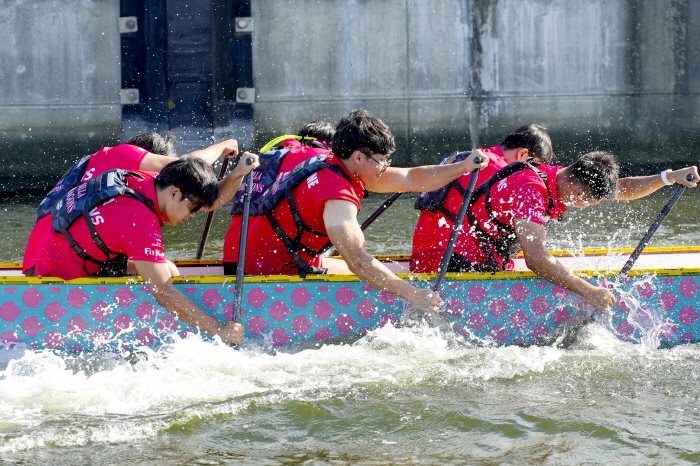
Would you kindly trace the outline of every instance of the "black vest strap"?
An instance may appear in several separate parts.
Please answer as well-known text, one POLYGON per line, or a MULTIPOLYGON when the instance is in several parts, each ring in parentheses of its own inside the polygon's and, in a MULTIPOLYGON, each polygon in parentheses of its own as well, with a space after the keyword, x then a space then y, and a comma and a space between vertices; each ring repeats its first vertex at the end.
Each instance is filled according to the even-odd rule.
POLYGON ((528 168, 538 175, 545 185, 548 196, 548 202, 547 213, 554 209, 554 200, 547 181, 547 175, 536 167, 535 163, 527 161, 512 163, 495 173, 491 178, 480 185, 474 192, 467 211, 467 218, 472 230, 477 234, 481 248, 487 257, 489 262, 488 266, 493 270, 503 270, 520 248, 515 229, 499 220, 493 210, 491 199, 491 187, 502 180, 524 169, 528 168), (476 203, 483 195, 488 218, 494 225, 498 233, 497 239, 483 229, 474 215, 473 208, 476 203), (503 266, 499 265, 491 247, 503 261, 503 266))

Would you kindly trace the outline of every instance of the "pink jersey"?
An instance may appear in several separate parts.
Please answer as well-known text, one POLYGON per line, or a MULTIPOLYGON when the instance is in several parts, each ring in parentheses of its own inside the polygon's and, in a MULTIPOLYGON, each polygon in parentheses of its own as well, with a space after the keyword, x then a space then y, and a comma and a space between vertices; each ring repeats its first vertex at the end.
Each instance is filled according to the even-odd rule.
MULTIPOLYGON (((108 201, 92 210, 90 216, 98 233, 108 248, 115 252, 127 254, 129 260, 133 260, 162 263, 165 261, 160 222, 168 219, 159 212, 153 176, 145 179, 129 178, 129 187, 142 194, 153 201, 157 216, 145 204, 126 196, 121 196, 108 201)), ((67 280, 87 276, 98 271, 99 267, 91 262, 81 260, 72 249, 64 236, 50 229, 43 234, 39 244, 36 263, 36 275, 57 277, 67 280)), ((101 260, 106 259, 92 239, 84 218, 80 218, 67 230, 78 244, 86 250, 87 254, 96 259, 101 260)))
MULTIPOLYGON (((106 147, 92 155, 86 168, 86 171, 81 181, 84 182, 88 181, 95 176, 110 170, 115 169, 138 170, 143 159, 148 152, 144 149, 131 145, 124 144, 112 148, 106 147)), ((44 234, 47 230, 51 230, 51 216, 47 215, 39 220, 31 232, 25 252, 23 263, 23 273, 35 265, 39 244, 44 234)))
MULTIPOLYGON (((361 181, 350 182, 329 170, 320 170, 308 178, 293 190, 293 196, 303 223, 321 233, 326 234, 325 225, 323 219, 325 204, 328 200, 344 200, 352 202, 359 209, 364 190, 364 186, 361 181)), ((285 246, 275 233, 266 217, 258 217, 250 229, 245 271, 249 275, 284 274, 298 274, 298 267, 289 254, 285 246)), ((273 211, 274 216, 284 231, 293 239, 296 235, 296 229, 286 198, 273 211)), ((328 241, 327 237, 315 235, 306 232, 301 242, 310 249, 318 250, 328 241)), ((313 267, 321 267, 321 257, 311 258, 309 254, 299 251, 301 258, 313 267)), ((343 163, 335 157, 329 157, 328 163, 338 165, 352 179, 343 163)), ((290 171, 298 164, 293 161, 284 161, 280 171, 290 171)))
MULTIPOLYGON (((285 157, 277 177, 279 179, 286 175, 296 166, 314 156, 322 154, 328 154, 330 151, 326 149, 312 147, 304 145, 296 139, 289 139, 284 141, 283 147, 292 147, 285 157)), ((238 262, 239 248, 241 230, 242 216, 235 215, 226 234, 223 250, 223 262, 238 262)), ((255 220, 255 218, 250 218, 249 225, 249 230, 255 220)), ((245 190, 245 183, 242 183, 238 191, 245 190)))
MULTIPOLYGON (((515 223, 515 218, 525 219, 543 226, 548 218, 555 218, 566 211, 566 206, 558 200, 556 187, 558 172, 562 167, 557 166, 539 165, 538 169, 547 175, 547 184, 552 195, 553 205, 552 210, 548 212, 549 196, 547 188, 538 175, 531 170, 527 168, 508 177, 495 184, 491 189, 491 200, 493 210, 498 220, 513 228, 515 223)), ((475 232, 459 237, 455 252, 476 264, 489 264, 488 258, 481 248, 475 232)), ((481 227, 492 236, 498 237, 493 222, 488 222, 483 195, 473 207, 474 214, 481 227)), ((509 270, 513 268, 513 261, 505 265, 492 248, 494 255, 501 266, 509 270)))
MULTIPOLYGON (((453 223, 441 211, 434 212, 422 211, 414 232, 410 270, 417 273, 433 273, 438 271, 452 231, 453 223)), ((489 158, 489 165, 479 172, 476 187, 487 180, 499 170, 507 165, 501 146, 496 146, 482 150, 489 158)), ((460 208, 463 198, 455 189, 451 187, 445 200, 444 206, 456 216, 460 208)), ((457 179, 461 186, 466 190, 471 177, 471 173, 466 173, 457 179)), ((459 237, 464 235, 467 229, 463 229, 459 237)))

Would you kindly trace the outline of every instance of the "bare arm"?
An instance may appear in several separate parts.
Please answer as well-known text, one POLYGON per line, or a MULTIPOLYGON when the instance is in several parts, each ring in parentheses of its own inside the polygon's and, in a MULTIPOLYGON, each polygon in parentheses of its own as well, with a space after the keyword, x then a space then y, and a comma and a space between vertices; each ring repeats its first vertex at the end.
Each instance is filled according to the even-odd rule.
POLYGON ((475 150, 468 158, 461 162, 443 165, 432 165, 409 168, 399 168, 389 167, 375 183, 368 187, 371 191, 380 192, 406 192, 410 191, 419 192, 436 190, 457 178, 466 172, 471 172, 477 169, 482 169, 488 165, 489 158, 479 150, 475 150), (480 164, 475 164, 473 160, 478 154, 483 160, 480 164))
MULTIPOLYGON (((665 186, 661 177, 658 173, 657 175, 622 178, 618 180, 618 191, 617 200, 632 200, 641 198, 650 194, 665 186)), ((667 176, 668 180, 677 183, 690 187, 696 187, 699 178, 697 167, 693 166, 673 171, 668 171, 667 176), (693 175, 693 181, 687 181, 686 176, 689 174, 693 175)))
MULTIPOLYGON (((200 158, 204 160, 210 165, 216 162, 221 155, 230 154, 235 157, 238 153, 238 146, 236 140, 230 139, 201 150, 195 151, 188 155, 200 158)), ((177 158, 152 153, 148 152, 142 160, 139 166, 139 170, 159 173, 165 166, 178 159, 177 158)))
POLYGON ((428 289, 420 289, 413 286, 396 276, 366 251, 364 236, 356 220, 357 212, 356 206, 352 202, 341 200, 330 200, 325 203, 324 215, 323 219, 329 238, 340 254, 345 260, 351 272, 357 275, 361 280, 374 288, 396 295, 408 301, 416 307, 433 313, 437 311, 443 302, 438 294, 428 289))
POLYGON ((216 319, 203 311, 192 301, 173 287, 172 278, 170 271, 166 263, 158 263, 143 261, 134 261, 135 267, 151 290, 157 302, 164 307, 178 319, 193 327, 212 335, 219 335, 223 341, 238 344, 242 342, 244 334, 243 328, 240 324, 233 322, 222 324, 216 319))
POLYGON ((230 139, 216 144, 214 144, 204 149, 191 152, 189 155, 195 157, 200 158, 207 162, 210 165, 214 164, 222 155, 228 155, 231 157, 237 156, 239 152, 237 140, 233 139, 230 139))
POLYGON ((586 299, 592 306, 601 311, 606 312, 612 308, 616 300, 613 294, 605 288, 596 287, 576 276, 557 261, 546 249, 546 230, 543 226, 528 220, 516 218, 515 223, 516 234, 523 251, 527 266, 541 278, 575 293, 586 299))
POLYGON ((239 188, 245 176, 251 171, 259 166, 259 159, 257 154, 245 152, 241 156, 235 168, 218 183, 219 194, 213 206, 201 208, 202 210, 209 211, 217 210, 227 204, 235 194, 239 188), (249 165, 245 161, 249 158, 253 158, 253 163, 249 165))

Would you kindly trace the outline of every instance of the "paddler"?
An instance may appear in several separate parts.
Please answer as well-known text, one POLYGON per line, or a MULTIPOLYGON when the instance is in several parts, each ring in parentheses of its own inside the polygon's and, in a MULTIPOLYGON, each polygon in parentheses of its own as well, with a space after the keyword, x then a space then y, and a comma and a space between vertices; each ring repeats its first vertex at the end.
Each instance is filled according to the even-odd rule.
MULTIPOLYGON (((410 271, 417 273, 437 273, 440 266, 447 247, 452 228, 472 174, 467 173, 437 191, 421 193, 415 206, 422 211, 413 234, 410 271)), ((511 133, 497 146, 480 149, 489 159, 489 165, 479 172, 476 184, 477 187, 496 173, 500 169, 514 162, 528 160, 535 164, 551 164, 554 159, 552 143, 546 128, 537 124, 528 124, 520 127, 511 133)), ((453 153, 441 163, 452 163, 466 156, 469 152, 453 153)), ((465 242, 457 240, 455 251, 458 255, 465 242)), ((448 268, 448 272, 458 271, 453 268, 448 268)))
POLYGON ((250 228, 245 273, 251 275, 259 275, 329 273, 353 273, 370 286, 403 298, 420 309, 435 313, 442 304, 441 298, 433 290, 415 287, 395 275, 366 251, 364 235, 356 219, 365 188, 377 192, 431 191, 437 189, 467 172, 487 166, 486 158, 479 164, 474 162, 477 152, 458 163, 410 168, 390 168, 390 157, 395 149, 394 138, 387 125, 364 110, 355 110, 338 122, 333 139, 332 150, 327 159, 311 159, 302 166, 282 163, 281 171, 298 170, 280 183, 268 198, 262 197, 263 202, 268 208, 264 216, 259 216, 250 228), (320 253, 327 249, 329 240, 345 261, 322 257, 320 253))
POLYGON ((476 189, 472 197, 465 224, 471 226, 463 229, 458 239, 458 246, 449 263, 448 271, 499 271, 513 269, 513 256, 522 250, 528 268, 547 281, 580 295, 598 310, 608 311, 617 300, 609 289, 592 285, 575 275, 556 260, 546 249, 547 222, 564 213, 569 207, 583 208, 597 204, 604 199, 629 200, 642 198, 667 185, 676 183, 695 188, 699 179, 697 167, 693 166, 677 170, 666 170, 656 175, 624 178, 618 179, 619 164, 615 156, 606 152, 592 152, 585 155, 568 167, 541 165, 520 161, 503 168, 476 189), (691 182, 685 178, 691 174, 691 182))
MULTIPOLYGON (((162 168, 176 160, 177 154, 174 144, 174 137, 169 133, 148 132, 137 135, 124 144, 113 147, 104 147, 94 154, 80 159, 66 173, 41 203, 37 211, 37 222, 30 234, 23 261, 23 273, 27 276, 34 276, 37 251, 38 246, 44 234, 52 231, 50 210, 57 200, 75 186, 109 170, 120 169, 158 173, 162 168)), ((193 152, 189 155, 202 159, 211 165, 223 155, 233 157, 238 154, 238 145, 236 139, 230 139, 193 152)), ((167 261, 173 275, 180 275, 172 262, 167 261)))
POLYGON ((234 322, 221 323, 200 309, 188 298, 173 287, 173 272, 166 262, 161 230, 165 222, 175 226, 194 217, 198 210, 215 210, 226 204, 234 195, 245 175, 258 166, 258 158, 256 154, 243 153, 242 158, 253 158, 253 164, 239 163, 220 183, 210 165, 204 159, 187 156, 172 161, 163 167, 157 176, 151 172, 124 172, 120 170, 107 171, 74 188, 57 201, 52 211, 52 229, 41 237, 36 258, 36 275, 57 277, 68 280, 92 275, 107 276, 123 273, 123 266, 127 258, 151 290, 155 299, 178 319, 193 327, 212 335, 218 335, 223 341, 240 344, 244 335, 242 326, 234 322))

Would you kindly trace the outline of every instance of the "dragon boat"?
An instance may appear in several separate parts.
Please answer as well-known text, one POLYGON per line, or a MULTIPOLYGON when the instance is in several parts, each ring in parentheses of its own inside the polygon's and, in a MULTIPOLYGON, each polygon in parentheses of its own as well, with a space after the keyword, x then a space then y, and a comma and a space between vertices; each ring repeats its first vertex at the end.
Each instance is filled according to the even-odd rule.
MULTIPOLYGON (((498 273, 448 273, 443 290, 444 309, 439 315, 456 333, 475 345, 510 345, 551 344, 568 329, 575 328, 592 319, 601 319, 617 337, 627 341, 639 342, 648 337, 656 338, 661 347, 700 341, 700 247, 676 247, 672 248, 648 248, 627 277, 613 281, 618 293, 618 303, 606 316, 596 312, 581 298, 541 279, 527 269, 522 258, 517 258, 515 271, 498 273)), ((0 342, 7 346, 23 344, 31 348, 76 351, 119 349, 158 345, 197 332, 156 303, 149 289, 139 277, 117 278, 87 278, 68 281, 52 278, 21 276, 21 264, 0 264, 0 342)), ((408 304, 392 295, 374 290, 351 275, 317 275, 302 279, 296 276, 245 277, 242 320, 247 341, 278 347, 302 341, 319 342, 343 336, 356 335, 390 323, 397 324, 407 317, 408 304)), ((204 310, 222 321, 232 319, 236 277, 224 276, 220 261, 176 261, 183 275, 174 279, 175 286, 204 310)), ((567 267, 591 282, 610 281, 632 250, 557 251, 553 252, 567 267)), ((408 257, 378 257, 399 276, 421 286, 429 286, 436 275, 408 273, 408 257)))

